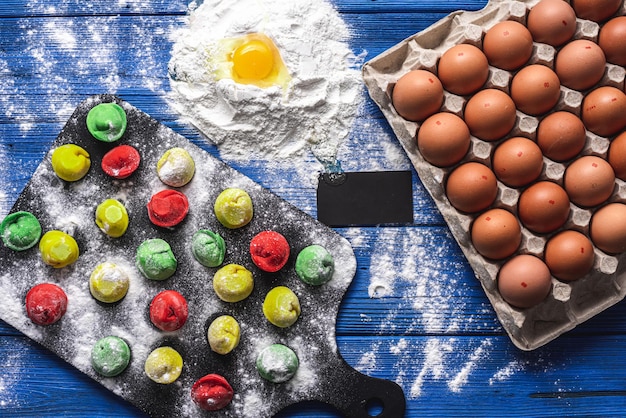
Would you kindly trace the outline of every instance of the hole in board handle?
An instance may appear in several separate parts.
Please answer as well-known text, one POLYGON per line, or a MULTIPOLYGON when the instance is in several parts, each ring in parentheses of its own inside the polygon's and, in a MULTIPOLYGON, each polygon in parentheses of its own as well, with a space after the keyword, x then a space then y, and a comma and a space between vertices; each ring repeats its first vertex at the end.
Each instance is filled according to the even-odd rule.
POLYGON ((375 397, 367 400, 366 403, 366 410, 369 417, 377 417, 381 415, 385 407, 384 403, 380 398, 375 397))

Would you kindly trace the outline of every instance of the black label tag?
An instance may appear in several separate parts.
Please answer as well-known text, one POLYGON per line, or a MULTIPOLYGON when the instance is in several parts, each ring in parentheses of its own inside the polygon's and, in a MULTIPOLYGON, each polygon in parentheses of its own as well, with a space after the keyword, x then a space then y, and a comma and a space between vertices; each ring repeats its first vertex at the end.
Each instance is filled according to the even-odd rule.
POLYGON ((413 222, 412 175, 411 171, 386 171, 377 172, 324 173, 319 176, 317 195, 317 216, 319 221, 329 226, 369 226, 385 224, 404 224, 413 222))

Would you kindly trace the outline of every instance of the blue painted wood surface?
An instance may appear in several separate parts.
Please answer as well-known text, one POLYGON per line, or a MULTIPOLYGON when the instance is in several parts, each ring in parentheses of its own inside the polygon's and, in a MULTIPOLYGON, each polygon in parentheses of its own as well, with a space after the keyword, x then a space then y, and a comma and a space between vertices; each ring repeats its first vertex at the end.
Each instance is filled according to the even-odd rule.
MULTIPOLYGON (((352 242, 358 261, 358 271, 338 315, 337 338, 340 351, 349 364, 366 374, 399 382, 407 395, 407 416, 618 416, 626 414, 626 363, 622 360, 626 337, 626 304, 620 303, 542 348, 528 353, 515 348, 503 331, 476 278, 427 193, 414 174, 414 225, 402 227, 336 229, 352 242), (396 268, 398 276, 378 289, 375 277, 396 268)), ((214 154, 219 152, 168 108, 165 96, 172 31, 185 25, 187 0, 130 0, 108 1, 50 0, 3 0, 0 4, 0 156, 2 181, 0 185, 0 216, 7 213, 75 106, 91 94, 115 93, 214 154), (59 28, 69 28, 78 41, 69 47, 59 28), (103 41, 96 45, 86 33, 99 30, 103 41)), ((142 413, 0 320, 0 416, 139 417, 142 413)), ((486 3, 482 0, 411 1, 407 0, 333 0, 335 5, 354 33, 351 45, 356 52, 367 51, 366 59, 371 58, 457 9, 478 10, 486 3)), ((340 156, 347 162, 351 149, 367 146, 373 161, 350 163, 353 168, 397 169, 397 164, 387 161, 389 149, 394 150, 394 136, 376 106, 368 98, 357 119, 355 129, 340 156)), ((252 161, 231 163, 237 169, 315 217, 315 185, 290 181, 298 176, 294 167, 252 161)), ((322 404, 308 403, 293 406, 280 413, 280 417, 335 417, 336 413, 322 404)))

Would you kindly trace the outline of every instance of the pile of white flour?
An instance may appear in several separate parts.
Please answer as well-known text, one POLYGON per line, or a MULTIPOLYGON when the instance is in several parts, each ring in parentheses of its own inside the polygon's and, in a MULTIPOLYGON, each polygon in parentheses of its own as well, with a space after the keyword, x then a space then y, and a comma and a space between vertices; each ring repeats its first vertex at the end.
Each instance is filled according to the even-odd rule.
POLYGON ((219 147, 221 156, 228 159, 279 159, 305 155, 310 150, 319 161, 333 163, 336 158, 337 148, 348 135, 363 97, 360 65, 363 58, 355 56, 347 43, 350 37, 349 28, 331 4, 324 0, 206 0, 190 14, 188 26, 172 34, 174 43, 169 69, 172 91, 169 96, 171 106, 219 147), (237 84, 230 79, 215 80, 209 70, 210 52, 221 39, 239 36, 258 31, 270 37, 278 48, 292 78, 286 92, 279 85, 264 89, 251 85, 237 84))

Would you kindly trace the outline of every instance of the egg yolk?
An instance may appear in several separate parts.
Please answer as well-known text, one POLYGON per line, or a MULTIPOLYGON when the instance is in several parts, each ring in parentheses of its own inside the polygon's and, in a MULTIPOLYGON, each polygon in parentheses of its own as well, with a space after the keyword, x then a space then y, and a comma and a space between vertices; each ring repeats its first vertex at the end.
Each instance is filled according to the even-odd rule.
POLYGON ((233 69, 238 76, 243 79, 258 80, 262 80, 268 76, 274 67, 274 59, 273 54, 269 46, 261 40, 251 40, 245 42, 234 51, 232 55, 233 69))
POLYGON ((280 86, 286 90, 291 78, 278 49, 270 37, 260 33, 252 33, 243 36, 223 39, 218 43, 217 48, 209 60, 209 64, 216 79, 218 80, 227 78, 241 84, 251 84, 263 88, 274 86, 280 86))

